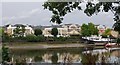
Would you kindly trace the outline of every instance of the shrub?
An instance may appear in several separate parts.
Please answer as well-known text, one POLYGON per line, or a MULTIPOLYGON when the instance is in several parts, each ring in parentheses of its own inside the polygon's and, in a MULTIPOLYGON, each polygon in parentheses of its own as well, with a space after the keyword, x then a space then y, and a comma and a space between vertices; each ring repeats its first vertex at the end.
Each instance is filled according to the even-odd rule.
POLYGON ((26 37, 26 41, 31 42, 36 42, 37 38, 35 35, 27 35, 26 37))
POLYGON ((38 36, 37 35, 37 40, 38 42, 42 42, 45 41, 45 37, 42 35, 38 36))
POLYGON ((26 41, 31 42, 40 42, 45 41, 45 37, 41 35, 39 36, 31 35, 27 35, 26 37, 26 41))
POLYGON ((61 37, 56 37, 54 38, 56 42, 57 41, 65 41, 66 39, 66 37, 63 37, 59 36, 61 37))

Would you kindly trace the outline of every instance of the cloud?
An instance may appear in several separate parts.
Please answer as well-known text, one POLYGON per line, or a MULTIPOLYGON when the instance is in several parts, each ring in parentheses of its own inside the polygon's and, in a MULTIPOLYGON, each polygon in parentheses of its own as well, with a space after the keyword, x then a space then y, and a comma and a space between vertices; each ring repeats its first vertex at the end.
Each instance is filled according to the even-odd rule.
POLYGON ((38 8, 36 9, 34 9, 27 14, 31 14, 30 15, 37 13, 40 13, 41 10, 38 8))
POLYGON ((38 8, 34 9, 30 10, 32 11, 28 11, 21 13, 17 16, 5 17, 2 18, 3 22, 5 20, 11 20, 22 19, 27 18, 35 14, 38 14, 42 11, 38 8))
POLYGON ((1 0, 1 2, 44 2, 48 0, 46 0, 1 0))

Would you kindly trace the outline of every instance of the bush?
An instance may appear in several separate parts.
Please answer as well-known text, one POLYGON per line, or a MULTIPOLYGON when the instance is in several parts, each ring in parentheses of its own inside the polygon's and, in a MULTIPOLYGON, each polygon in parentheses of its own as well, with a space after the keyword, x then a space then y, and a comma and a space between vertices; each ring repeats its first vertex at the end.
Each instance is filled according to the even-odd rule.
POLYGON ((26 37, 26 41, 31 42, 41 42, 45 41, 45 37, 41 35, 39 36, 31 35, 27 35, 26 37))
POLYGON ((65 41, 66 39, 66 37, 60 37, 62 36, 58 37, 55 37, 54 40, 57 41, 65 41))
POLYGON ((36 42, 37 38, 35 35, 27 35, 26 37, 26 41, 31 42, 36 42))
POLYGON ((12 39, 11 38, 7 33, 3 33, 2 36, 2 42, 8 42, 12 39))
POLYGON ((42 35, 38 36, 37 35, 37 40, 38 42, 42 42, 45 41, 45 37, 42 35))
POLYGON ((21 36, 17 37, 14 37, 10 38, 10 42, 22 42, 27 40, 25 40, 26 38, 22 36, 21 36))

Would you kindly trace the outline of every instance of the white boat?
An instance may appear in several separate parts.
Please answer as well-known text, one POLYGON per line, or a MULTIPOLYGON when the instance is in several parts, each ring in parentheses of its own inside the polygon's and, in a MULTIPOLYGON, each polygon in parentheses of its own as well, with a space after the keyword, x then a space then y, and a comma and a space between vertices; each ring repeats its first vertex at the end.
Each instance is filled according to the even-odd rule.
POLYGON ((109 38, 102 38, 102 36, 92 36, 88 37, 81 37, 84 39, 91 42, 108 42, 112 40, 109 38))

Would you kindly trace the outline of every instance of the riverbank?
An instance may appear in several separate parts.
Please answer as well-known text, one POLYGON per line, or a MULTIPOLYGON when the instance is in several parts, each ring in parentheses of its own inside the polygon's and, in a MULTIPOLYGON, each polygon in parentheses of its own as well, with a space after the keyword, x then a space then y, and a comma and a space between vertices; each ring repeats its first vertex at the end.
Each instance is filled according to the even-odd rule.
POLYGON ((36 44, 32 43, 26 43, 28 44, 24 43, 18 44, 20 43, 16 44, 13 44, 5 45, 11 49, 43 49, 56 48, 68 48, 77 47, 75 48, 80 47, 86 47, 88 45, 84 44, 80 44, 76 43, 72 44, 73 43, 67 44, 54 44, 40 43, 34 43, 36 44))
POLYGON ((5 43, 8 48, 11 49, 48 49, 53 48, 51 49, 58 48, 73 48, 86 47, 104 47, 104 45, 99 45, 91 44, 77 43, 64 43, 66 44, 62 43, 64 44, 54 43, 53 45, 53 43, 39 42, 38 43, 34 42, 23 42, 25 43, 21 42, 23 43, 18 42, 16 43, 5 43))

